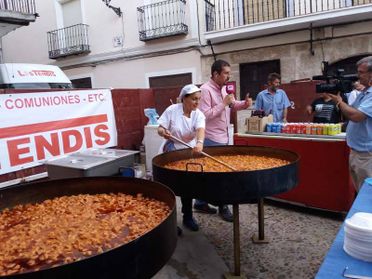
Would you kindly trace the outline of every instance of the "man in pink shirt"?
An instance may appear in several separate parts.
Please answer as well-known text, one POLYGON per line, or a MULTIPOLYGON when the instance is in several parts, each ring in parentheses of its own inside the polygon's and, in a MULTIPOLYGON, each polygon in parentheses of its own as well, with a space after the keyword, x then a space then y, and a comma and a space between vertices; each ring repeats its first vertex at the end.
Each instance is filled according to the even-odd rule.
MULTIPOLYGON (((235 111, 245 109, 252 105, 252 99, 247 96, 244 101, 239 101, 235 100, 234 94, 227 94, 225 85, 229 81, 231 72, 230 64, 223 60, 216 60, 211 67, 211 79, 201 86, 202 95, 199 108, 204 114, 206 118, 205 139, 204 146, 222 146, 228 144, 228 130, 230 122, 231 109, 235 111)), ((194 208, 200 211, 211 214, 216 213, 216 210, 208 205, 205 201, 195 200, 194 208)), ((219 213, 222 219, 226 221, 232 222, 233 218, 232 214, 227 205, 219 205, 219 213)))

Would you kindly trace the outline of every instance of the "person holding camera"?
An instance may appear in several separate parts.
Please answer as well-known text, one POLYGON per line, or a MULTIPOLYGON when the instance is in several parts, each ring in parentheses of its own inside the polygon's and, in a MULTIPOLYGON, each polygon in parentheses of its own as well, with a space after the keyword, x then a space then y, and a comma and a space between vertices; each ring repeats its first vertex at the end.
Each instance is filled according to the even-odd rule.
MULTIPOLYGON (((307 111, 309 115, 313 115, 313 122, 316 123, 338 123, 342 122, 342 116, 341 112, 339 108, 333 100, 328 95, 330 94, 324 93, 316 94, 321 96, 320 97, 320 98, 315 99, 312 103, 312 104, 307 106, 307 111)), ((347 101, 348 100, 344 97, 343 96, 343 101, 347 101)))
POLYGON ((266 115, 273 114, 273 122, 287 122, 287 117, 288 107, 290 107, 290 103, 288 98, 284 90, 279 89, 281 76, 276 73, 270 73, 267 78, 268 84, 268 88, 262 91, 257 95, 255 105, 255 110, 263 110, 266 115))
POLYGON ((372 56, 368 56, 358 61, 356 65, 357 67, 357 72, 360 83, 365 86, 365 87, 357 97, 351 106, 344 102, 340 94, 335 95, 331 94, 326 94, 336 103, 343 114, 349 121, 346 132, 346 137, 347 143, 350 148, 349 164, 350 172, 352 178, 356 189, 358 192, 364 181, 365 178, 372 177, 372 56))

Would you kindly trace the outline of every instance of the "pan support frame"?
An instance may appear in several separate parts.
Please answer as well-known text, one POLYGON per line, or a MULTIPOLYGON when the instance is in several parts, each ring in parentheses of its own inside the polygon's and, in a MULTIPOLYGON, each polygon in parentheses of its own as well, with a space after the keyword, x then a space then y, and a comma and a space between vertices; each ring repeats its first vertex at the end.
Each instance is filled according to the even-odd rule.
POLYGON ((257 205, 258 207, 258 237, 255 233, 251 238, 253 243, 258 244, 266 244, 270 242, 270 240, 265 236, 264 229, 264 199, 262 198, 261 197, 258 201, 257 205))
POLYGON ((233 204, 233 230, 234 260, 234 272, 232 273, 228 273, 224 274, 224 278, 227 279, 246 279, 246 277, 245 276, 241 274, 240 267, 240 231, 239 210, 239 204, 233 204))
MULTIPOLYGON (((233 228, 234 262, 234 273, 228 273, 224 274, 224 279, 246 279, 247 277, 241 273, 240 256, 240 231, 239 208, 239 204, 233 204, 233 228)), ((258 214, 259 232, 258 237, 254 235, 252 238, 253 243, 258 244, 265 244, 270 242, 266 239, 264 233, 264 202, 262 197, 258 201, 258 214)))

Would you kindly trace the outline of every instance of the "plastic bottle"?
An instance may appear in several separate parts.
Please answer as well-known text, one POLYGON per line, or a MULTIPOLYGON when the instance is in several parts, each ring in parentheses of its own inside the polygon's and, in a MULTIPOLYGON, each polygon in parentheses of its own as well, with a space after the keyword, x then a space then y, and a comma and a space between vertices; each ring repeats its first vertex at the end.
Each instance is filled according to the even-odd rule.
POLYGON ((286 133, 287 134, 289 129, 289 125, 291 125, 287 123, 283 125, 282 133, 286 133))
POLYGON ((283 131, 285 124, 284 123, 280 123, 279 126, 279 133, 283 133, 283 131))
POLYGON ((266 132, 272 132, 272 123, 267 123, 266 126, 266 132))

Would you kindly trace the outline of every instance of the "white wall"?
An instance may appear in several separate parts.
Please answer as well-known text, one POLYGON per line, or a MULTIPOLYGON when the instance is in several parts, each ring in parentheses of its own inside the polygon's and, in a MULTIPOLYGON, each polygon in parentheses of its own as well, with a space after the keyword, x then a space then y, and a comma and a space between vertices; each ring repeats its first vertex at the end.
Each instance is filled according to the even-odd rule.
MULTIPOLYGON (((189 27, 190 31, 188 36, 175 36, 145 43, 139 40, 137 17, 137 7, 143 4, 142 1, 131 1, 121 0, 111 1, 111 5, 122 8, 123 16, 119 17, 101 1, 81 0, 76 2, 81 4, 81 12, 74 9, 73 14, 81 13, 80 23, 89 24, 89 40, 91 48, 90 56, 99 55, 103 55, 111 52, 124 51, 139 47, 149 46, 175 48, 177 44, 196 36, 198 33, 196 29, 197 25, 195 21, 190 19, 189 15, 196 13, 196 7, 192 0, 187 6, 187 10, 190 7, 192 11, 187 11, 189 27), (118 36, 123 37, 124 41, 123 47, 114 47, 113 39, 118 36)), ((61 7, 60 0, 36 0, 37 12, 41 15, 35 22, 26 27, 18 29, 3 38, 4 58, 14 61, 21 61, 30 60, 41 63, 53 63, 54 60, 48 60, 46 32, 67 26, 63 23, 63 19, 74 23, 77 23, 68 16, 64 16, 61 7)), ((65 3, 66 11, 69 11, 68 6, 73 4, 74 1, 65 3)), ((67 61, 77 57, 67 57, 62 60, 67 61)))
POLYGON ((177 74, 191 72, 193 75, 193 82, 198 83, 204 82, 201 79, 201 63, 200 54, 196 51, 191 52, 149 58, 138 60, 133 60, 127 61, 123 60, 95 66, 96 67, 87 67, 65 70, 65 73, 70 77, 92 77, 93 86, 97 88, 148 88, 148 78, 153 76, 177 74))
POLYGON ((33 63, 48 64, 52 61, 48 58, 47 35, 47 31, 58 29, 54 15, 55 14, 54 1, 37 0, 36 3, 37 11, 40 16, 36 20, 36 21, 28 26, 16 29, 15 31, 11 32, 2 38, 3 54, 4 62, 14 62, 33 63))

